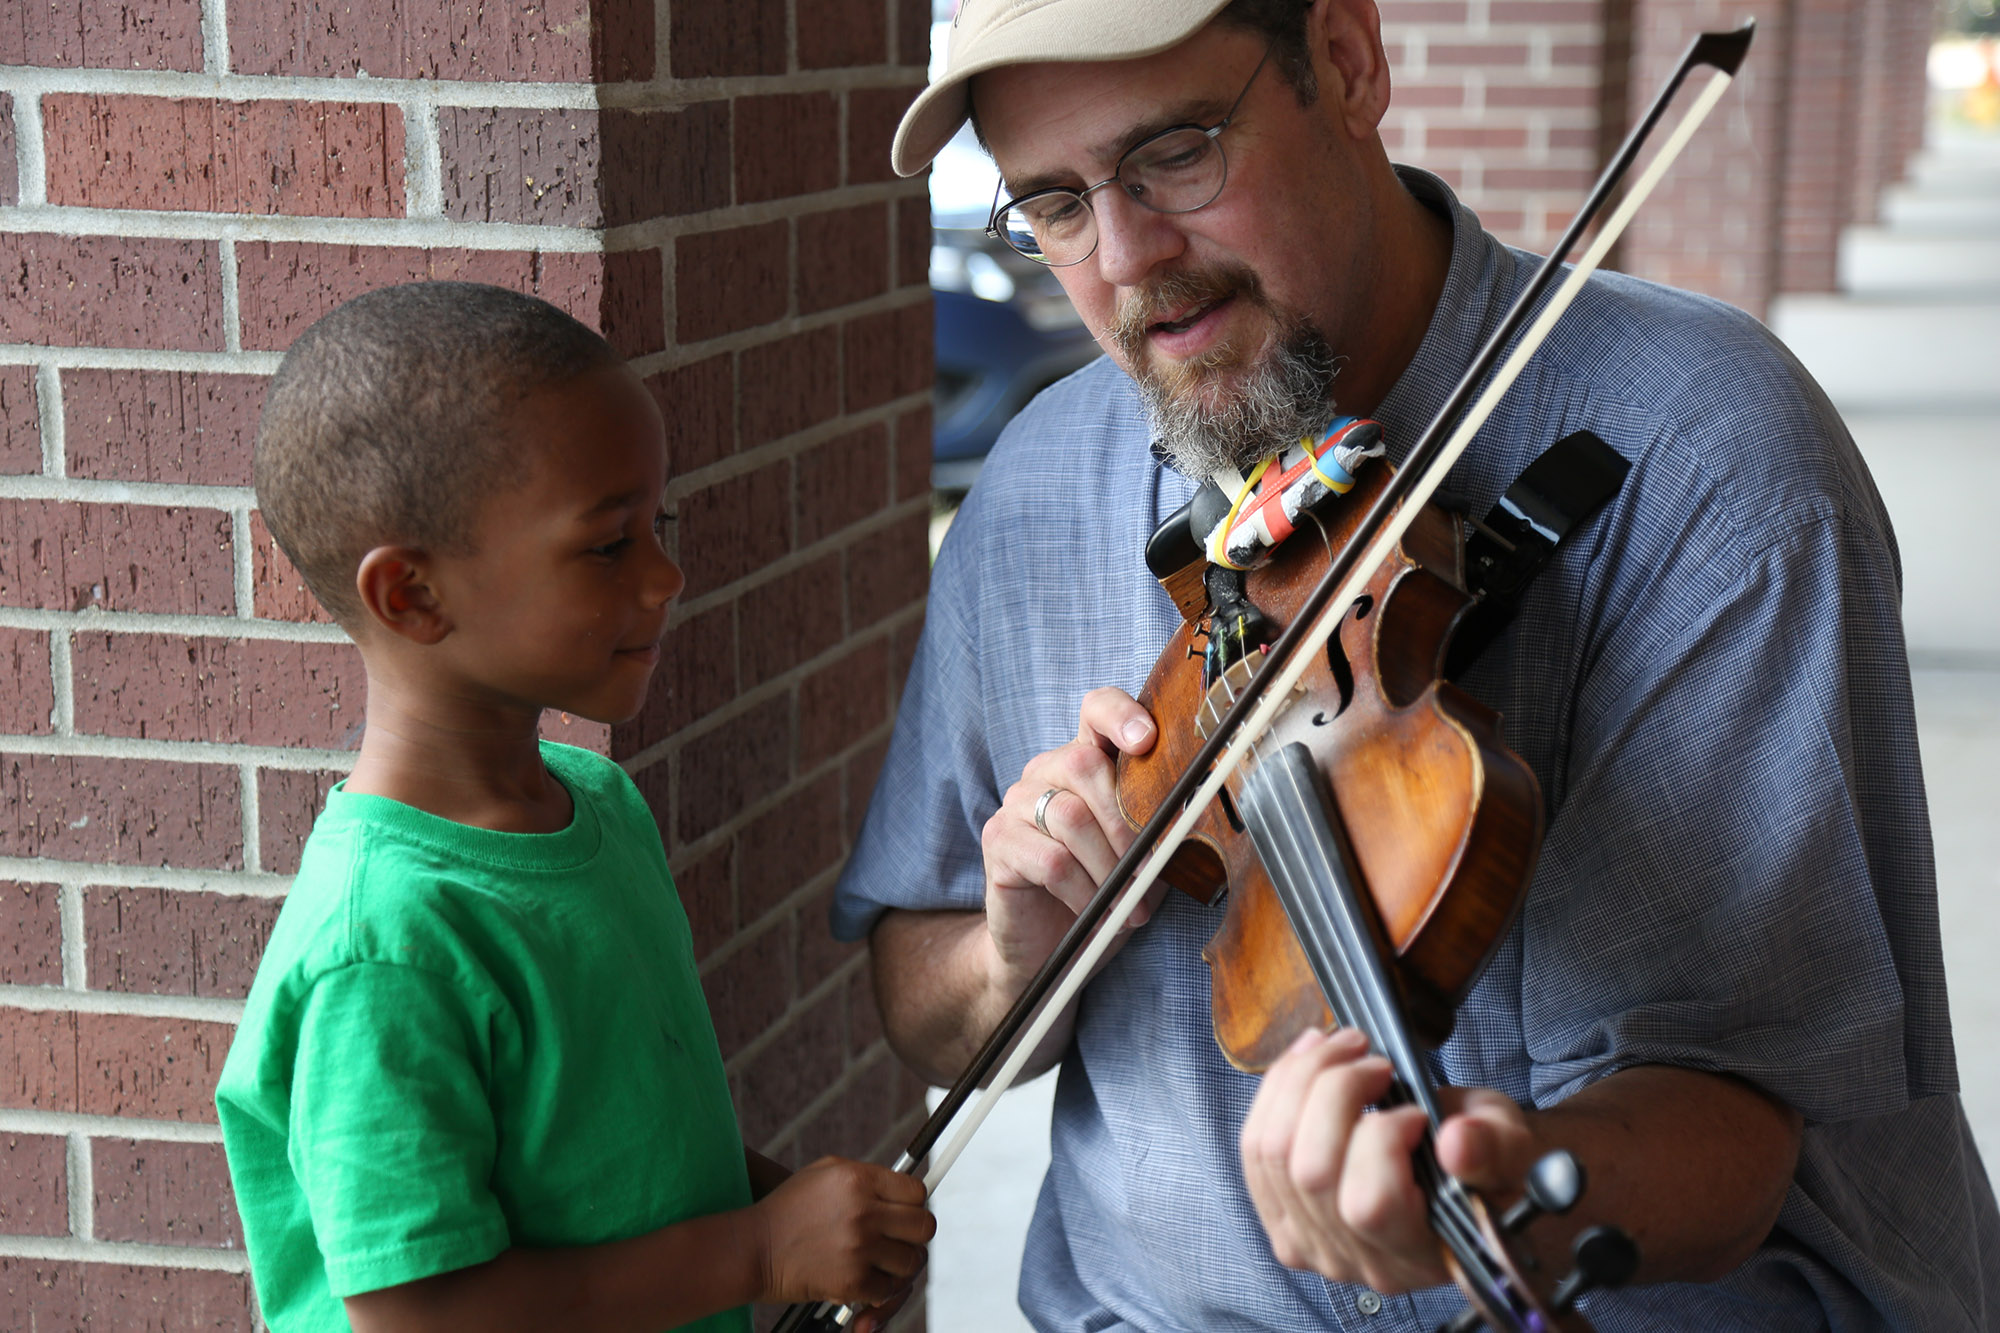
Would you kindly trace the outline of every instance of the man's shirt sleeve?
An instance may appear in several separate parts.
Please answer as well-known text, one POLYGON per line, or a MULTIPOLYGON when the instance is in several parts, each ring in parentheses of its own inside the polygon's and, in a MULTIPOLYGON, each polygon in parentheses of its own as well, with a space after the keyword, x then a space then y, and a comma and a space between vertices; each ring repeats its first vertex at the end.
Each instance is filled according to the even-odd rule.
POLYGON ((443 979, 417 967, 357 962, 319 978, 301 1005, 293 1087, 289 1156, 308 1205, 332 1294, 343 1298, 487 1261, 506 1249, 510 1235, 490 1184, 498 1137, 486 1088, 490 1027, 479 1006, 443 979))
POLYGON ((1536 881, 1563 891, 1532 893, 1523 914, 1522 1021, 1533 1063, 1533 1098, 1545 1106, 1618 1069, 1651 1062, 1737 1074, 1820 1122, 1882 1114, 1956 1086, 1938 950, 1933 878, 1891 546, 1870 515, 1846 510, 1781 524, 1760 546, 1735 533, 1704 547, 1698 526, 1662 568, 1626 575, 1643 586, 1615 617, 1581 676, 1560 806, 1551 822, 1536 881))

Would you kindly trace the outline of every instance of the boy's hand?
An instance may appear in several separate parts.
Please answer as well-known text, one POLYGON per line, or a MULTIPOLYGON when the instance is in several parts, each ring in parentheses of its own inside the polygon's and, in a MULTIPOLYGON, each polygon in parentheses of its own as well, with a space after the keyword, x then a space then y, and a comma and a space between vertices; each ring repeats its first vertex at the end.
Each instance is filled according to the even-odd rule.
POLYGON ((926 1260, 926 1245, 935 1232, 935 1219, 925 1207, 925 1193, 920 1180, 879 1166, 827 1156, 804 1167, 752 1207, 759 1220, 764 1289, 761 1299, 774 1302, 828 1301, 857 1306, 879 1306, 903 1294, 926 1260))

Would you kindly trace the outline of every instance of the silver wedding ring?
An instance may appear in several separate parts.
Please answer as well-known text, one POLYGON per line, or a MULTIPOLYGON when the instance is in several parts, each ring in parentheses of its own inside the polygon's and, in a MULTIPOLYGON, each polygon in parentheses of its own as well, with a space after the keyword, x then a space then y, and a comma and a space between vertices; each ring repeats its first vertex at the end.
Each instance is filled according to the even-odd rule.
POLYGON ((1054 837, 1046 821, 1046 816, 1050 802, 1064 789, 1052 788, 1045 791, 1037 800, 1033 810, 1033 822, 1044 835, 1054 837))

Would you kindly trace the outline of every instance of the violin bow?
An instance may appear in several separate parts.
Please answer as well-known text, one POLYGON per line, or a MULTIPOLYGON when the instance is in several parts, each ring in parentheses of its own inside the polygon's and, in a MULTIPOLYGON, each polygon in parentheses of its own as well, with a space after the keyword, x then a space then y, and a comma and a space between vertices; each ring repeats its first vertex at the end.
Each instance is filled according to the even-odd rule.
MULTIPOLYGON (((930 1157, 923 1179, 927 1193, 933 1192, 1108 949, 1200 817, 1283 707, 1297 683, 1512 384, 1730 86, 1755 35, 1752 19, 1733 31, 1700 33, 1613 157, 1551 252, 1463 374, 1445 403, 1267 655, 1266 664, 1250 680, 1057 946, 895 1163, 894 1170, 912 1175, 930 1157), (1711 73, 1687 111, 1490 380, 1486 377, 1560 273, 1562 263, 1634 162, 1683 83, 1704 65, 1711 73), (932 1151, 977 1091, 979 1096, 950 1140, 931 1158, 932 1151)), ((773 1333, 845 1327, 856 1313, 852 1307, 806 1302, 789 1307, 773 1333)))

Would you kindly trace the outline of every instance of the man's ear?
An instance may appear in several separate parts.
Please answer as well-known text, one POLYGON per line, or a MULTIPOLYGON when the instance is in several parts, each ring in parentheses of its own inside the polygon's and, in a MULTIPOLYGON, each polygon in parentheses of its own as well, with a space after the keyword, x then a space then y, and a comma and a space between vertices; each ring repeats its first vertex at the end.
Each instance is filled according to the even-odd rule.
POLYGON ((1390 72, 1381 37, 1380 16, 1375 0, 1317 0, 1307 18, 1308 43, 1320 81, 1322 97, 1333 99, 1349 133, 1358 139, 1374 135, 1391 102, 1390 72))
POLYGON ((431 583, 431 557, 420 548, 387 546, 372 549, 361 558, 356 575, 356 590, 368 618, 383 629, 413 643, 426 646, 440 642, 454 628, 431 583))

